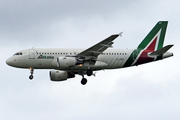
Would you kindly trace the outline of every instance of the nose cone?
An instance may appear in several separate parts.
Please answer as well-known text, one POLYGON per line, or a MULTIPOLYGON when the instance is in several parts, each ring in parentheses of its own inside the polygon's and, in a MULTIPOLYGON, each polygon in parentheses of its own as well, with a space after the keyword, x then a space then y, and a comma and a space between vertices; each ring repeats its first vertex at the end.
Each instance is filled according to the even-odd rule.
POLYGON ((6 60, 6 64, 10 66, 12 66, 12 60, 13 59, 9 58, 6 60))

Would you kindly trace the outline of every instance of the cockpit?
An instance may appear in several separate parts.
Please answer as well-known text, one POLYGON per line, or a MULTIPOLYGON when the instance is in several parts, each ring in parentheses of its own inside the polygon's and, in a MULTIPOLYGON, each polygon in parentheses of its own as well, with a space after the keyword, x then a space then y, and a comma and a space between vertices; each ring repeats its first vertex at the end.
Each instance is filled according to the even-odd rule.
POLYGON ((22 52, 17 52, 19 53, 16 53, 12 56, 19 55, 23 55, 22 52))

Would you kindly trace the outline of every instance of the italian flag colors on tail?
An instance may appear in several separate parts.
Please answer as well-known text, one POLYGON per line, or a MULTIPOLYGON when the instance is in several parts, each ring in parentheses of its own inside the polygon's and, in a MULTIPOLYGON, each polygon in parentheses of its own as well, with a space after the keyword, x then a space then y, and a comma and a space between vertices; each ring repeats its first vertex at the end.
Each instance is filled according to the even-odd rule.
MULTIPOLYGON (((133 65, 137 65, 145 63, 150 62, 156 59, 160 59, 161 58, 156 58, 148 57, 148 53, 154 52, 155 51, 163 47, 164 40, 167 26, 168 22, 166 21, 159 21, 155 26, 143 40, 138 46, 137 49, 134 50, 124 65, 124 67, 132 66, 133 65)), ((160 57, 159 55, 158 57, 160 57)))

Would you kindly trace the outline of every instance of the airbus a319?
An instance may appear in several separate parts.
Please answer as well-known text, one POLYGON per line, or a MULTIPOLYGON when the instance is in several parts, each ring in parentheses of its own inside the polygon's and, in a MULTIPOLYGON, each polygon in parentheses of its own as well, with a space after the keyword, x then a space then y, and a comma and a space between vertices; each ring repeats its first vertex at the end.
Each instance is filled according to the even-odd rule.
POLYGON ((51 81, 64 81, 70 78, 74 78, 76 74, 81 75, 82 77, 81 84, 84 85, 87 83, 87 78, 86 80, 85 75, 90 76, 94 75, 94 71, 106 69, 116 69, 134 66, 143 64, 164 59, 173 56, 173 53, 167 51, 174 45, 168 45, 164 47, 163 46, 168 21, 159 21, 149 33, 136 48, 132 49, 109 49, 113 44, 115 39, 123 33, 118 34, 114 34, 100 42, 87 49, 37 49, 35 48, 23 50, 17 52, 11 57, 6 60, 6 63, 10 66, 20 68, 30 69, 30 73, 29 79, 33 80, 33 75, 34 69, 54 69, 50 71, 50 77, 51 81))

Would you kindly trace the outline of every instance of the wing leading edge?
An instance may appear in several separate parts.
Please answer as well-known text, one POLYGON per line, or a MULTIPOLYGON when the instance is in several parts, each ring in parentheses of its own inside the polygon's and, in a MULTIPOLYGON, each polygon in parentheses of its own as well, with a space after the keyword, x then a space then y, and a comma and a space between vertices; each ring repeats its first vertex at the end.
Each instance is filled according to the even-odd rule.
POLYGON ((97 56, 104 52, 107 48, 112 47, 113 42, 114 44, 113 40, 115 40, 118 36, 122 36, 123 31, 122 33, 121 31, 121 33, 112 35, 109 37, 100 42, 89 48, 78 54, 77 57, 84 57, 97 58, 97 56))

